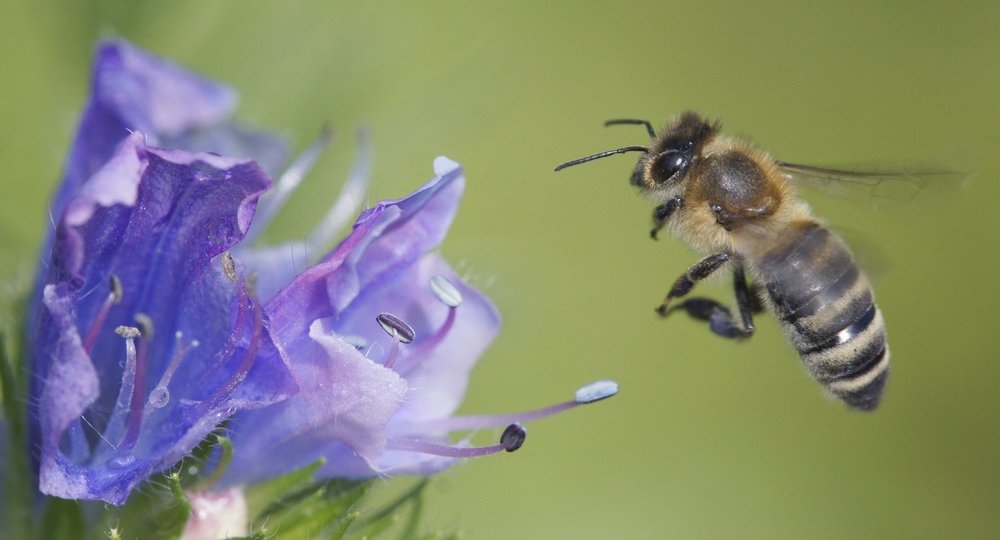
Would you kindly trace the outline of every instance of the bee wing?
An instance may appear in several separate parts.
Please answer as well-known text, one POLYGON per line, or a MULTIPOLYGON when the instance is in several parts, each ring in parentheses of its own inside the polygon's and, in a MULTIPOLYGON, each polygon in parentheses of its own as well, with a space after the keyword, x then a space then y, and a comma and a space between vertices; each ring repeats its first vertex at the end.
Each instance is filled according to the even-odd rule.
POLYGON ((881 171, 866 171, 831 168, 797 164, 778 161, 779 173, 794 184, 837 196, 866 199, 872 202, 877 199, 888 199, 907 202, 923 199, 933 192, 936 197, 958 189, 969 175, 964 172, 940 169, 881 171))

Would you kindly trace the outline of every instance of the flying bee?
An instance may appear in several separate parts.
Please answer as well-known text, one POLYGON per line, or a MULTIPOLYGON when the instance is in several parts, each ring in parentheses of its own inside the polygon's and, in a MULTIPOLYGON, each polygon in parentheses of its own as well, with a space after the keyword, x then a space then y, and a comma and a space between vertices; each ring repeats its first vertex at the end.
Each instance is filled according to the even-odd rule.
POLYGON ((807 205, 793 194, 792 180, 803 176, 861 178, 869 174, 796 165, 779 161, 747 141, 721 134, 719 122, 711 123, 694 112, 684 112, 658 135, 648 121, 631 119, 611 120, 605 124, 633 124, 645 126, 652 140, 649 146, 629 146, 562 163, 556 170, 617 154, 641 152, 630 181, 654 202, 652 238, 664 227, 705 256, 676 280, 656 312, 663 316, 681 308, 696 319, 707 321, 712 332, 727 339, 749 338, 754 332, 753 314, 770 307, 811 375, 831 393, 856 410, 871 411, 878 406, 888 377, 890 357, 882 314, 875 303, 872 288, 845 243, 812 215, 807 205), (699 282, 726 266, 732 272, 739 320, 721 303, 701 297, 680 301, 699 282), (754 286, 748 286, 748 273, 754 286))

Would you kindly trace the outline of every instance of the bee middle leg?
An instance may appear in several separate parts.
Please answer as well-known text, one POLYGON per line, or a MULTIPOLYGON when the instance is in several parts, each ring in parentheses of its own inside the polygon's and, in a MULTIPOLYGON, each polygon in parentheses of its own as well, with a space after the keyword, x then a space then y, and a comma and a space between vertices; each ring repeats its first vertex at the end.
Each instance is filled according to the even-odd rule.
POLYGON ((734 270, 734 290, 740 317, 740 325, 734 318, 729 308, 716 301, 705 298, 692 298, 678 305, 674 309, 684 309, 691 317, 709 322, 710 331, 719 336, 731 339, 738 339, 749 338, 754 332, 755 328, 752 317, 753 313, 759 312, 763 309, 756 294, 752 294, 747 284, 743 267, 739 265, 734 270))

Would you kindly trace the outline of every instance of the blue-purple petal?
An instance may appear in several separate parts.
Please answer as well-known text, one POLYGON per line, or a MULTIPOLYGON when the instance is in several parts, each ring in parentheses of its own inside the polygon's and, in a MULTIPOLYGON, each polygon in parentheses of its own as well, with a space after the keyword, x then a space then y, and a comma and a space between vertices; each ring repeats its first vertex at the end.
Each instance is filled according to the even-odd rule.
POLYGON ((267 309, 279 330, 290 335, 305 335, 312 320, 336 316, 351 304, 363 289, 378 280, 394 274, 440 244, 453 220, 464 186, 464 178, 459 165, 446 158, 435 160, 435 177, 411 195, 399 200, 381 202, 361 214, 348 237, 317 264, 298 275, 268 303, 267 309))
POLYGON ((153 56, 123 41, 113 40, 100 43, 96 51, 90 99, 85 109, 72 148, 64 179, 53 201, 51 209, 54 215, 60 215, 66 203, 93 174, 104 165, 121 142, 134 131, 142 131, 154 141, 161 135, 179 136, 183 131, 207 127, 223 121, 236 105, 236 94, 229 88, 193 74, 171 63, 153 56))
POLYGON ((314 321, 307 336, 300 336, 285 344, 301 391, 289 399, 263 409, 241 413, 234 418, 230 431, 235 451, 222 485, 247 484, 273 477, 307 465, 322 457, 328 460, 328 466, 352 467, 370 476, 386 444, 385 426, 405 396, 406 384, 398 374, 371 361, 345 341, 325 331, 319 321, 314 321))

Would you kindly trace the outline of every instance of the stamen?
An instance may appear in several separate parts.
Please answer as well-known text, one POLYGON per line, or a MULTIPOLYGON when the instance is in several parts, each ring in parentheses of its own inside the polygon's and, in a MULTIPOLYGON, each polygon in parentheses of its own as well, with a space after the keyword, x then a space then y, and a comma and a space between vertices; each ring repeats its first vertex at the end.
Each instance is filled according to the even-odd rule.
POLYGON ((113 298, 113 304, 119 304, 123 297, 123 290, 122 285, 120 279, 116 275, 112 274, 109 279, 110 292, 113 298))
MULTIPOLYGON (((135 339, 141 336, 140 330, 136 327, 124 326, 119 326, 115 329, 115 333, 125 339, 126 351, 126 358, 123 371, 121 385, 116 401, 113 415, 107 425, 105 432, 111 437, 116 437, 115 433, 120 433, 120 427, 124 419, 130 418, 128 404, 132 397, 134 388, 137 357, 135 339)), ((108 443, 115 450, 121 449, 121 444, 117 445, 108 443)), ((130 449, 126 448, 126 452, 130 449)))
POLYGON ((135 314, 134 319, 138 326, 141 336, 146 338, 148 340, 152 339, 154 331, 154 327, 152 319, 145 313, 140 312, 135 314))
POLYGON ((120 303, 123 296, 123 291, 121 283, 117 276, 111 275, 109 282, 109 293, 97 314, 92 324, 85 337, 83 344, 84 350, 89 354, 91 353, 97 337, 106 320, 108 314, 112 306, 120 303))
MULTIPOLYGON (((440 302, 449 308, 445 321, 433 334, 419 343, 419 347, 411 357, 416 359, 427 358, 430 352, 440 344, 448 334, 455 323, 458 307, 462 302, 461 292, 448 280, 440 275, 435 275, 429 282, 431 291, 440 302)), ((399 371, 407 372, 417 364, 409 364, 399 371)))
POLYGON ((388 449, 411 451, 427 454, 456 458, 464 458, 477 457, 497 453, 502 451, 511 452, 515 451, 523 445, 526 437, 526 430, 519 424, 515 423, 508 426, 501 436, 499 444, 482 447, 460 447, 415 439, 402 438, 388 440, 387 445, 388 449))
POLYGON ((401 319, 389 313, 381 313, 375 318, 386 333, 390 335, 394 340, 391 350, 383 363, 384 367, 392 369, 399 354, 400 343, 407 344, 412 342, 415 336, 413 329, 401 319))
POLYGON ((133 448, 138 438, 143 416, 144 409, 142 403, 145 393, 148 365, 148 349, 153 337, 153 326, 152 319, 144 313, 137 313, 134 318, 139 327, 140 337, 139 347, 134 357, 134 379, 131 398, 128 408, 128 415, 126 421, 126 433, 122 442, 119 446, 120 450, 128 451, 133 448))
POLYGON ((497 427, 507 424, 520 422, 524 423, 541 419, 569 409, 603 400, 617 394, 618 386, 616 382, 609 380, 601 380, 582 387, 576 393, 573 400, 557 404, 540 409, 518 413, 498 415, 457 416, 438 420, 423 422, 415 425, 413 429, 424 432, 467 430, 497 427))

